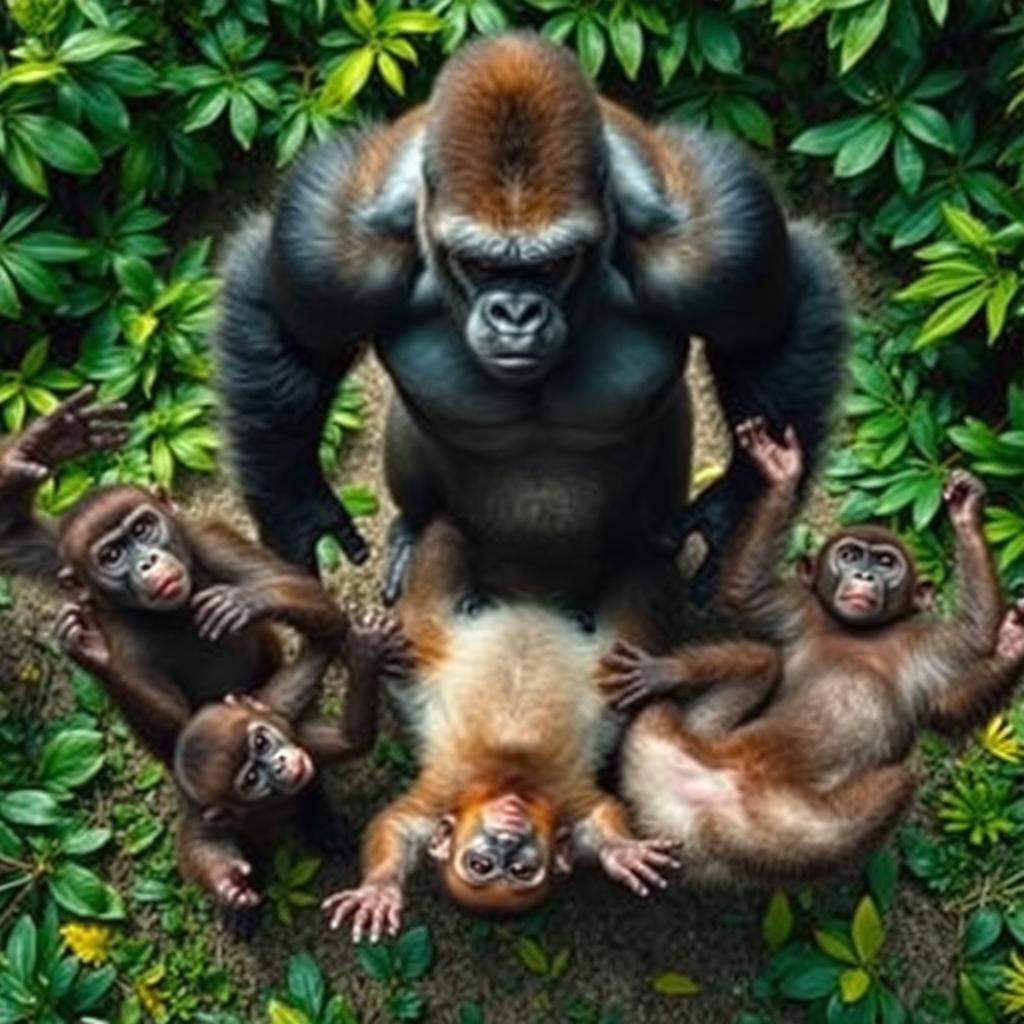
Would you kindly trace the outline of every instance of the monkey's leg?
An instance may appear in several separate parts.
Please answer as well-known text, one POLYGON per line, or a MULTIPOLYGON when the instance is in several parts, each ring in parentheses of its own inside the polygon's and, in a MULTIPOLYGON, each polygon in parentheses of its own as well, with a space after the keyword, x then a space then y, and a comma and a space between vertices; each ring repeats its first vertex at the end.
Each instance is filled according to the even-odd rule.
MULTIPOLYGON (((763 415, 777 437, 788 424, 796 430, 805 459, 805 482, 814 471, 829 422, 833 401, 841 383, 842 361, 846 346, 845 306, 838 269, 827 246, 810 227, 798 224, 790 228, 792 263, 792 316, 779 342, 768 349, 739 353, 734 345, 708 343, 708 354, 722 408, 731 427, 753 415, 763 415)), ((686 511, 676 536, 680 543, 692 529, 701 529, 709 549, 708 556, 694 582, 693 593, 699 601, 708 599, 724 548, 744 512, 760 493, 763 485, 754 466, 745 458, 735 456, 725 477, 710 488, 686 511)))
POLYGON ((235 239, 225 267, 225 284, 216 339, 218 374, 226 432, 241 494, 259 525, 262 539, 286 560, 316 572, 315 545, 321 534, 334 533, 351 562, 362 563, 368 556, 368 547, 323 476, 318 455, 323 425, 338 383, 354 358, 355 351, 342 346, 336 358, 315 355, 299 347, 285 331, 270 305, 270 218, 251 222, 235 239))
POLYGON ((454 610, 471 585, 465 542, 458 528, 444 520, 436 520, 424 531, 416 545, 406 585, 399 608, 403 625, 414 642, 418 625, 432 622, 454 610))

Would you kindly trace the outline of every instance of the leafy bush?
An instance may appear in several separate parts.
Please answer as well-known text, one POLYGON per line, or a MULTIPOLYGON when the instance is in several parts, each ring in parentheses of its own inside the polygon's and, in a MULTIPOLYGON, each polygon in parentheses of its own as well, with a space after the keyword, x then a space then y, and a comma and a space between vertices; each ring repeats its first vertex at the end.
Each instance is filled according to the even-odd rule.
MULTIPOLYGON (((774 164, 792 195, 829 214, 854 276, 870 265, 875 284, 864 289, 842 422, 826 485, 840 495, 843 519, 886 519, 912 541, 925 569, 942 582, 951 540, 941 513, 942 478, 955 463, 982 475, 991 493, 987 530, 1008 586, 1024 583, 1024 15, 998 0, 739 0, 733 6, 651 0, 8 0, 0 4, 0 415, 8 431, 51 407, 85 380, 107 397, 124 397, 135 414, 129 447, 66 467, 45 487, 41 503, 52 512, 66 508, 97 479, 170 482, 217 461, 207 337, 217 287, 205 214, 231 188, 258 191, 308 143, 365 117, 390 116, 425 95, 443 57, 476 34, 528 25, 573 48, 605 90, 653 113, 739 134, 774 164)), ((135 776, 123 737, 102 752, 96 735, 118 727, 80 679, 79 705, 70 717, 43 725, 31 714, 12 714, 0 725, 0 1015, 7 1019, 77 1020, 97 1006, 116 1006, 117 1020, 237 1020, 238 998, 207 955, 205 902, 175 879, 168 836, 158 809, 145 803, 161 777, 150 765, 135 776), (108 932, 59 931, 84 967, 62 954, 55 937, 61 921, 117 921, 132 910, 158 914, 167 944, 108 932), (116 847, 136 868, 130 895, 103 882, 97 866, 116 847), (96 772, 132 795, 118 800, 100 825, 89 820, 96 772)), ((994 725, 962 759, 952 759, 943 745, 930 744, 929 820, 905 835, 912 872, 970 914, 956 1009, 943 996, 915 1008, 912 1020, 994 1020, 1001 1010, 1021 1014, 1024 883, 1007 868, 1020 855, 1019 761, 992 753, 1020 742, 1020 710, 994 725)), ((809 1004, 816 1020, 903 1020, 869 914, 820 924, 796 953, 785 953, 794 918, 777 909, 765 934, 780 960, 758 990, 809 1004), (805 955, 820 967, 821 993, 800 972, 805 955)), ((316 964, 293 960, 285 993, 273 997, 271 1017, 292 1020, 350 1020, 354 1011, 343 996, 328 998, 316 964)), ((423 1010, 402 946, 360 961, 382 983, 390 1014, 411 1020, 423 1010)), ((361 399, 351 384, 339 391, 320 453, 333 466, 346 432, 361 425, 361 399)), ((282 863, 274 896, 279 913, 304 912, 305 862, 282 863)), ((612 1020, 618 1016, 577 999, 567 1019, 612 1020)), ((353 511, 373 512, 375 496, 355 487, 342 494, 353 511)), ((551 971, 537 974, 543 995, 554 984, 551 971)), ((323 559, 338 560, 336 547, 325 545, 323 559)))

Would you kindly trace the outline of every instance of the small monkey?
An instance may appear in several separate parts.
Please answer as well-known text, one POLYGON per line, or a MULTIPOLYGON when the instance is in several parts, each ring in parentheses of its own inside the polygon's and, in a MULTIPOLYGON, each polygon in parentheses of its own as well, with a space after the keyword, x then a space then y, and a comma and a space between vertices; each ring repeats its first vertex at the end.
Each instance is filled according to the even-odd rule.
POLYGON ((599 658, 610 642, 607 623, 589 634, 556 610, 525 602, 477 606, 473 615, 465 612, 467 568, 463 539, 449 523, 435 520, 419 541, 399 610, 414 667, 411 677, 393 681, 393 692, 418 741, 421 770, 411 789, 374 818, 364 839, 362 881, 357 888, 332 894, 323 903, 332 930, 351 917, 353 938, 375 940, 400 928, 405 880, 424 852, 436 862, 444 889, 459 903, 478 912, 523 913, 548 895, 555 875, 569 873, 577 856, 593 854, 607 874, 641 896, 665 884, 664 871, 675 865, 669 841, 633 837, 620 802, 596 786, 597 771, 613 748, 621 720, 608 709, 596 681, 599 658))
MULTIPOLYGON (((738 443, 763 476, 767 488, 745 523, 722 571, 719 602, 775 641, 781 649, 781 678, 767 708, 755 718, 710 735, 694 729, 685 712, 668 702, 651 703, 629 728, 622 750, 622 790, 643 829, 681 841, 686 869, 697 879, 801 877, 825 871, 875 844, 913 797, 914 777, 906 761, 921 728, 962 729, 978 724, 1007 699, 1024 666, 1024 602, 1004 613, 998 582, 982 532, 983 487, 962 469, 951 473, 943 493, 956 537, 956 613, 947 620, 931 614, 932 587, 919 579, 910 553, 891 531, 865 526, 847 528, 828 540, 817 557, 802 560, 796 582, 780 581, 777 569, 802 470, 801 450, 791 429, 781 444, 770 439, 763 421, 755 418, 737 428, 738 443)), ((620 705, 662 695, 684 682, 700 649, 685 649, 666 658, 653 658, 634 645, 620 642, 605 661, 607 692, 620 705)))

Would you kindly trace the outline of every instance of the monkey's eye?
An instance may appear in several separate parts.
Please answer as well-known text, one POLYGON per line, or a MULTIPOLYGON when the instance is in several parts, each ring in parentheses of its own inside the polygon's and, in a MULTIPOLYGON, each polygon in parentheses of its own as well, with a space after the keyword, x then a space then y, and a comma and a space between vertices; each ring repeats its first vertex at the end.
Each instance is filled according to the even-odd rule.
POLYGON ((494 862, 492 858, 479 854, 470 854, 466 860, 466 865, 472 873, 481 877, 490 874, 494 868, 494 862))
POLYGON ((513 863, 508 869, 513 878, 520 882, 527 882, 534 878, 537 873, 537 866, 529 863, 513 863))
POLYGON ((860 556, 860 549, 852 545, 846 545, 839 549, 838 557, 840 561, 848 564, 857 561, 860 556))
POLYGON ((140 516, 132 523, 131 530, 132 536, 139 539, 143 539, 149 536, 154 530, 156 523, 156 517, 149 513, 140 516))
POLYGON ((243 778, 243 784, 245 788, 250 790, 255 788, 258 784, 260 780, 260 775, 259 770, 255 767, 251 767, 245 774, 243 778))
POLYGON ((567 279, 575 268, 577 261, 577 254, 569 254, 564 256, 544 261, 531 265, 530 270, 551 283, 558 283, 567 279))
POLYGON ((883 568, 890 569, 895 567, 896 563, 896 558, 890 553, 884 552, 878 554, 876 558, 878 565, 883 568))
POLYGON ((111 567, 115 565, 121 560, 123 553, 123 549, 121 545, 117 543, 110 543, 102 546, 98 555, 101 565, 107 567, 111 567))
POLYGON ((506 269, 503 265, 493 261, 466 258, 453 254, 449 258, 449 263, 456 275, 464 278, 474 284, 478 283, 497 277, 506 269))
POLYGON ((263 731, 258 731, 255 735, 253 743, 254 749, 257 753, 264 753, 267 749, 269 745, 269 739, 263 731))

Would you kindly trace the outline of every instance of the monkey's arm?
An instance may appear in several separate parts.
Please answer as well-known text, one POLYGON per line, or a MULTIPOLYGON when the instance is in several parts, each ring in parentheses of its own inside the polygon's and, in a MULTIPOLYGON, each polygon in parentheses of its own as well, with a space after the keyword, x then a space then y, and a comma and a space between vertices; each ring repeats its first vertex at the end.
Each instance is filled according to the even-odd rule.
POLYGON ((76 663, 99 679, 110 697, 128 723, 157 758, 168 764, 172 763, 175 743, 180 730, 186 725, 191 712, 188 702, 170 677, 161 677, 132 658, 130 652, 114 648, 100 631, 86 609, 75 603, 67 603, 59 612, 55 629, 57 639, 67 655, 76 663))
POLYGON ((314 572, 316 542, 323 533, 335 533, 349 559, 360 564, 369 556, 367 546, 324 477, 318 457, 324 423, 341 378, 348 372, 367 338, 383 331, 393 315, 405 313, 417 258, 414 229, 420 176, 419 141, 414 115, 388 127, 350 133, 313 149, 287 178, 273 214, 255 219, 234 239, 226 260, 218 330, 215 337, 224 420, 240 489, 266 543, 287 560, 314 572))
POLYGON ((344 640, 349 627, 348 617, 335 603, 315 578, 293 568, 259 545, 246 539, 223 523, 209 523, 189 532, 196 559, 217 582, 194 595, 192 602, 200 634, 214 641, 227 633, 236 633, 255 622, 270 619, 282 622, 317 640, 344 640))
POLYGON ((311 643, 290 662, 278 669, 265 685, 251 695, 275 712, 292 721, 296 721, 312 707, 318 697, 323 676, 336 654, 334 647, 311 643))
POLYGON ((986 657, 976 660, 962 676, 951 680, 930 694, 928 725, 944 732, 959 732, 985 723, 1009 698, 1024 670, 1024 601, 1019 601, 1008 610, 999 628, 993 652, 986 657))
POLYGON ((624 885, 640 896, 647 896, 651 886, 663 888, 668 885, 662 874, 666 869, 677 868, 681 865, 672 856, 673 842, 665 839, 637 839, 628 824, 624 805, 614 797, 595 789, 584 796, 575 813, 583 815, 578 818, 573 830, 573 846, 575 850, 596 856, 604 872, 612 879, 624 885))
POLYGON ((240 910, 253 907, 261 900, 251 883, 252 865, 244 855, 235 838, 225 827, 205 821, 198 808, 186 805, 178 826, 176 841, 178 866, 183 877, 200 885, 226 907, 240 910))
POLYGON ((683 688, 698 688, 727 683, 741 683, 750 689, 749 704, 752 708, 771 692, 781 676, 782 662, 780 651, 772 645, 741 640, 681 647, 666 657, 654 657, 632 644, 619 640, 602 660, 602 674, 599 685, 613 707, 621 711, 630 710, 640 703, 683 688))
POLYGON ((352 938, 358 943, 366 933, 373 943, 386 933, 394 937, 400 928, 404 900, 403 885, 423 853, 430 834, 440 817, 440 813, 423 794, 422 779, 413 790, 393 803, 374 818, 367 830, 363 848, 363 876, 358 888, 339 891, 327 897, 322 904, 331 930, 337 930, 347 916, 352 918, 352 938))

